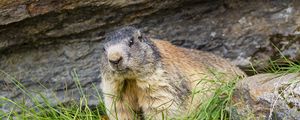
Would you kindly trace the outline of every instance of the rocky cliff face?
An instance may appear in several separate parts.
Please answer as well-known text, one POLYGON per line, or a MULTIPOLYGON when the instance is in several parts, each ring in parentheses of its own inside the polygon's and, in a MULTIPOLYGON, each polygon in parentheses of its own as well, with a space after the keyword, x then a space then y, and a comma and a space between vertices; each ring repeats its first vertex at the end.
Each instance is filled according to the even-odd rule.
MULTIPOLYGON (((269 58, 273 58, 278 57, 279 53, 276 49, 278 48, 284 55, 294 60, 299 60, 300 42, 299 38, 300 30, 300 2, 291 0, 282 0, 265 2, 259 0, 249 1, 225 0, 217 0, 213 1, 207 0, 169 0, 165 1, 155 0, 156 1, 148 0, 87 0, 83 1, 79 0, 41 0, 37 1, 31 0, 1 0, 0 5, 0 68, 1 72, 0 77, 0 96, 7 97, 14 100, 23 99, 25 95, 21 91, 13 82, 13 78, 17 81, 21 82, 27 90, 34 92, 42 92, 51 99, 50 95, 55 94, 62 101, 67 102, 72 99, 78 98, 79 94, 73 77, 77 75, 85 92, 91 94, 96 94, 93 85, 97 86, 101 83, 99 63, 99 49, 104 36, 105 32, 118 27, 126 25, 133 25, 141 29, 150 36, 170 41, 174 44, 184 47, 208 51, 215 53, 229 59, 234 63, 246 69, 251 63, 257 68, 265 66, 269 58), (40 87, 41 83, 44 87, 40 87)), ((97 99, 90 95, 91 104, 97 104, 97 99)), ((8 110, 8 106, 2 106, 3 109, 8 110)), ((52 104, 56 104, 54 99, 52 104)), ((95 88, 100 91, 99 87, 95 88)))

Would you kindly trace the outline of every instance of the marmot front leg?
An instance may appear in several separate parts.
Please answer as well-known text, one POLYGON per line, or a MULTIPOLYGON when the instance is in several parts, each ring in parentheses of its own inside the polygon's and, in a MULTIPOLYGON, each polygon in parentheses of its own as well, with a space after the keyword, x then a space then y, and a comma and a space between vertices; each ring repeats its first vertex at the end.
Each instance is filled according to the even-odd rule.
MULTIPOLYGON (((112 120, 116 119, 117 120, 133 120, 137 117, 136 116, 133 109, 126 103, 122 101, 118 100, 111 100, 111 103, 106 103, 106 106, 110 107, 106 109, 108 109, 107 113, 110 119, 112 120)), ((106 100, 108 99, 112 99, 110 98, 106 98, 106 100)))
POLYGON ((129 100, 129 98, 125 96, 126 97, 120 98, 123 96, 118 96, 119 93, 114 89, 112 88, 116 88, 114 82, 108 81, 103 80, 102 87, 103 88, 105 107, 106 105, 108 117, 112 120, 132 120, 137 118, 135 111, 138 111, 138 107, 139 108, 133 100, 129 100))
POLYGON ((178 111, 179 110, 179 106, 175 99, 170 96, 172 94, 166 93, 165 92, 165 96, 161 96, 161 95, 155 97, 155 95, 150 95, 153 97, 147 97, 143 99, 143 103, 142 101, 139 102, 142 102, 142 107, 144 115, 145 117, 146 115, 146 119, 157 120, 161 120, 170 118, 170 116, 174 116, 178 111))

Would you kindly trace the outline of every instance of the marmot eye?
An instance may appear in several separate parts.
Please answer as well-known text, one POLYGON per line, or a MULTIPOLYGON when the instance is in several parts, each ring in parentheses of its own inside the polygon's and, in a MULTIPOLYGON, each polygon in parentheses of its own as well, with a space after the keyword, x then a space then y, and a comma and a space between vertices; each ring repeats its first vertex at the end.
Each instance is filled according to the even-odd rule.
POLYGON ((142 40, 142 36, 138 36, 138 38, 141 42, 142 40))
POLYGON ((129 42, 129 47, 131 47, 132 46, 134 42, 134 38, 131 38, 129 42))
POLYGON ((105 46, 104 48, 103 46, 103 51, 106 52, 105 46))

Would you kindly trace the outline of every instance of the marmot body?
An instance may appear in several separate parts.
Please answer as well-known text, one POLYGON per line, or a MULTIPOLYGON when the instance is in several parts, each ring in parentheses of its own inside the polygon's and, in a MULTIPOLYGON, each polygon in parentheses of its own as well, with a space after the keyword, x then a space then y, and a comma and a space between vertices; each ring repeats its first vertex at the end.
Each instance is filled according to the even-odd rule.
POLYGON ((222 58, 206 52, 188 49, 177 47, 166 41, 150 39, 141 33, 138 29, 131 27, 125 27, 114 31, 106 35, 107 42, 104 45, 104 51, 102 56, 101 65, 102 85, 105 104, 108 110, 107 113, 110 119, 129 120, 139 117, 136 113, 140 112, 144 118, 163 119, 162 116, 170 118, 185 115, 198 106, 201 101, 206 99, 212 93, 206 92, 192 95, 193 92, 207 89, 217 85, 212 84, 209 80, 216 80, 216 73, 222 73, 222 80, 228 80, 235 79, 239 76, 244 76, 244 74, 241 70, 222 58))

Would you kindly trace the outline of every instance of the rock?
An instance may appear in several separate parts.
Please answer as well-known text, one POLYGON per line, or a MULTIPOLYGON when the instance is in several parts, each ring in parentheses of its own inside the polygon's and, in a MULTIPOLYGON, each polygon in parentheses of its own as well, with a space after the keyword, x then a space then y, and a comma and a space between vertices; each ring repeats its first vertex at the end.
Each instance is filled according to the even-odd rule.
MULTIPOLYGON (((32 48, 24 48, 16 50, 9 54, 2 55, 0 63, 1 67, 0 74, 0 93, 1 97, 5 97, 14 100, 14 101, 25 100, 27 105, 33 105, 32 101, 34 97, 40 98, 40 94, 44 95, 49 101, 51 105, 56 105, 59 103, 64 104, 68 104, 69 102, 79 100, 83 96, 75 80, 79 80, 83 92, 89 99, 89 105, 92 106, 98 105, 101 92, 99 87, 100 82, 99 56, 100 48, 99 50, 100 43, 89 42, 84 42, 82 43, 78 43, 54 45, 50 45, 42 47, 32 48), (19 88, 16 82, 20 82, 24 87, 19 88), (21 90, 25 88, 25 92, 21 90)), ((12 109, 13 105, 7 103, 1 106, 3 111, 8 112, 12 109)), ((38 102, 44 102, 41 98, 38 102)), ((5 101, 0 100, 0 104, 5 101)))
POLYGON ((234 109, 233 109, 236 113, 233 118, 246 119, 266 119, 271 120, 269 119, 282 120, 296 120, 300 119, 300 73, 293 73, 285 75, 271 74, 260 74, 250 77, 246 78, 238 83, 234 92, 233 103, 234 101, 234 109))
MULTIPOLYGON (((208 51, 227 58, 236 64, 247 70, 251 62, 255 68, 262 68, 266 66, 269 59, 281 57, 279 53, 271 43, 274 43, 287 57, 299 61, 300 1, 287 0, 271 1, 266 2, 257 0, 251 1, 221 0, 212 1, 208 0, 123 0, 38 0, 2 0, 0 3, 0 70, 2 71, 0 77, 0 96, 9 98, 13 100, 27 99, 20 89, 7 76, 11 76, 24 85, 30 92, 35 91, 44 93, 48 96, 52 90, 54 94, 58 95, 59 101, 67 102, 71 99, 79 98, 79 93, 74 82, 72 72, 76 71, 85 93, 94 94, 95 90, 91 90, 92 84, 99 86, 101 79, 98 72, 102 69, 98 66, 100 55, 100 46, 106 32, 121 26, 128 25, 132 25, 140 28, 151 37, 158 38, 171 41, 174 45, 208 51), (46 88, 40 87, 39 84, 43 84, 46 88), (66 94, 73 95, 68 98, 66 94)), ((2 109, 8 111, 11 105, 0 105, 2 109)), ((91 96, 90 101, 98 101, 91 96)), ((101 92, 101 88, 97 87, 95 88, 101 92)), ((53 105, 58 104, 53 100, 53 105)))

